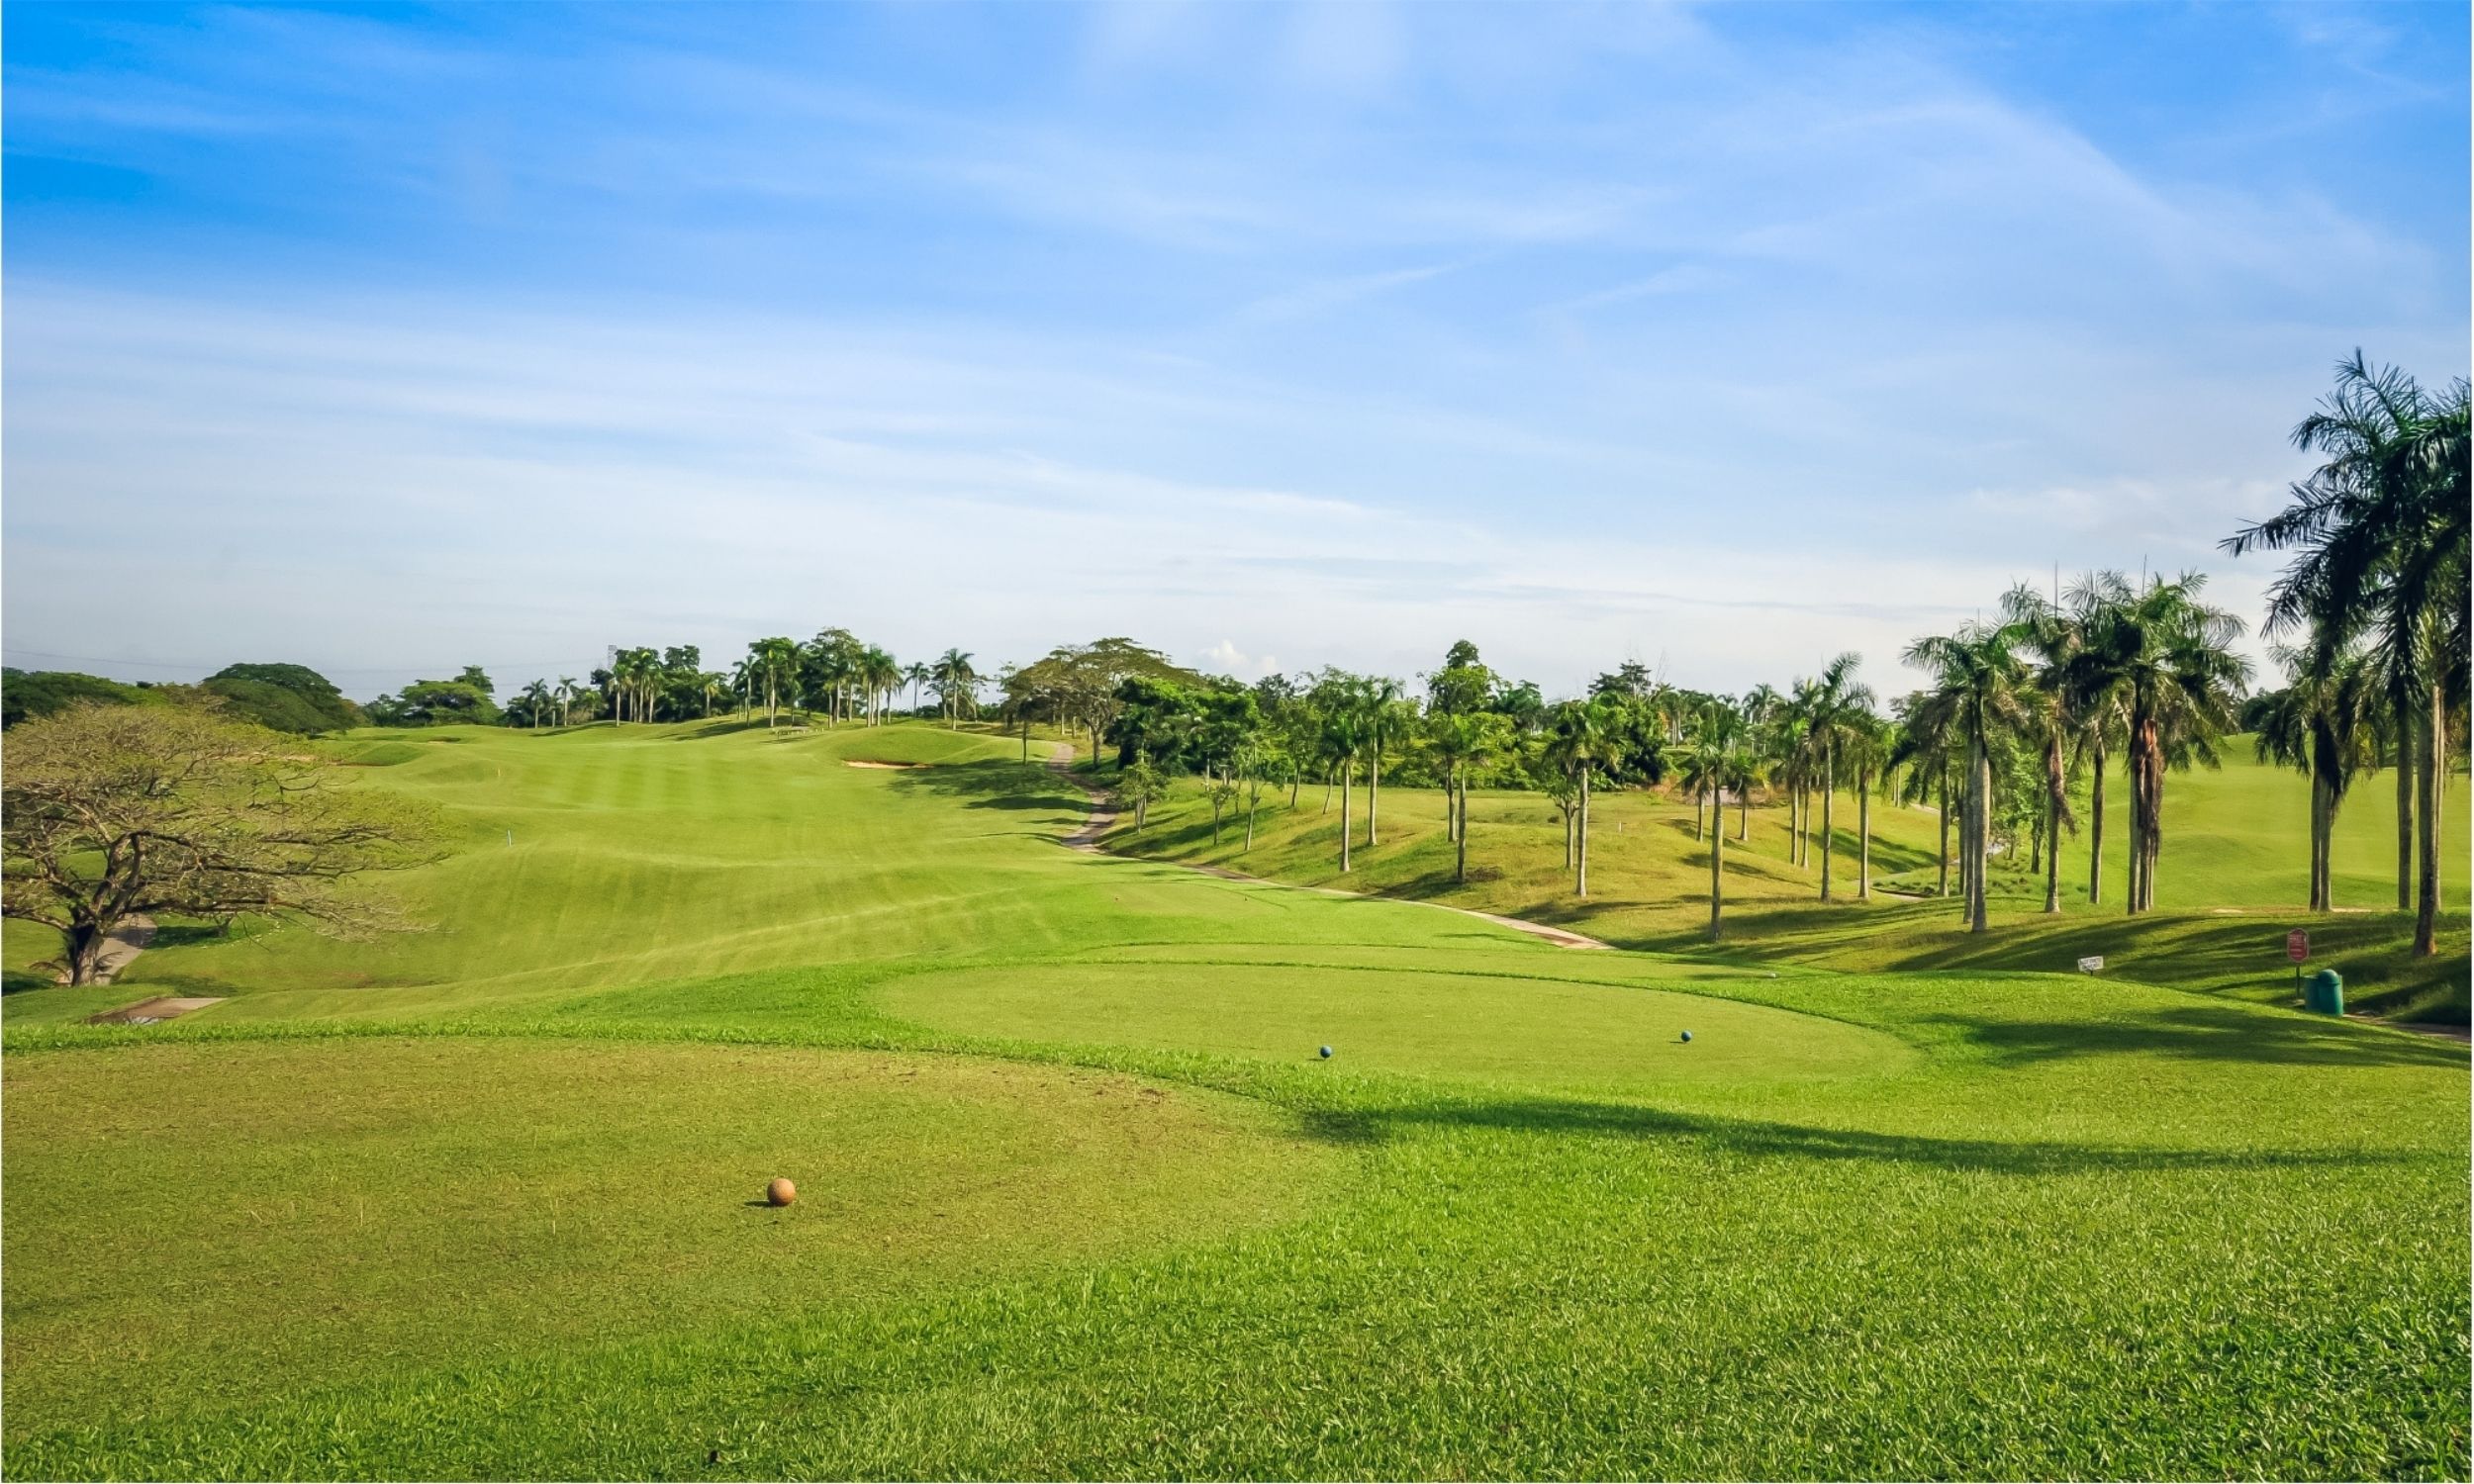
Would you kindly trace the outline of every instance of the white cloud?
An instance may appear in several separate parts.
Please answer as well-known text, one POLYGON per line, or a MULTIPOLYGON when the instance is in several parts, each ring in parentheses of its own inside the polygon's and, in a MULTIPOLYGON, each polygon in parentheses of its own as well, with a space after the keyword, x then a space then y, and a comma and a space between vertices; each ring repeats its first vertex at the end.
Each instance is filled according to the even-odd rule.
POLYGON ((1281 667, 1277 657, 1270 655, 1250 656, 1236 646, 1233 641, 1224 638, 1200 653, 1199 664, 1206 673, 1223 674, 1250 681, 1280 672, 1281 667))

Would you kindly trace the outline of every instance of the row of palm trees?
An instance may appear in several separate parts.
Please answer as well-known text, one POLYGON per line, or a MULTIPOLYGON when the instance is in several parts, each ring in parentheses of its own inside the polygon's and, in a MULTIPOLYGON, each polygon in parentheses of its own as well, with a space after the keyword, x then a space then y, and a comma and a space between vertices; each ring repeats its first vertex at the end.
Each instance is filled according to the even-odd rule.
POLYGON ((902 665, 885 648, 859 642, 846 630, 830 627, 806 644, 778 636, 752 641, 745 657, 726 671, 704 671, 696 646, 617 648, 607 669, 595 671, 592 685, 581 685, 571 677, 535 681, 523 689, 507 709, 510 721, 534 727, 564 726, 605 713, 620 724, 711 716, 717 698, 730 697, 743 717, 761 710, 771 728, 786 708, 823 714, 832 724, 860 718, 870 724, 882 722, 905 687, 916 710, 922 690, 936 696, 938 714, 951 724, 977 716, 983 679, 967 653, 952 648, 933 661, 902 665))
POLYGON ((910 691, 915 711, 922 688, 937 696, 939 715, 950 724, 975 717, 982 679, 969 654, 951 648, 933 662, 901 663, 885 648, 857 641, 846 629, 828 628, 805 645, 781 636, 756 640, 728 677, 729 689, 739 696, 742 714, 762 709, 771 728, 786 707, 821 712, 830 725, 853 719, 880 725, 904 688, 910 691))
POLYGON ((2088 900, 2103 899, 2103 792, 2109 756, 2123 758, 2130 791, 2127 911, 2151 911, 2163 838, 2163 794, 2167 771, 2218 763, 2217 744, 2237 726, 2236 710, 2250 667, 2230 647, 2244 629, 2238 617, 2203 602, 2204 575, 2150 576, 2136 586, 2117 572, 2097 572, 2049 598, 2023 586, 2004 596, 1997 618, 1913 642, 1905 658, 1935 678, 1905 705, 1900 755, 1913 779, 1937 785, 1948 829, 1948 780, 1954 765, 1962 781, 1956 821, 1964 915, 1971 931, 1985 931, 1997 749, 2008 747, 2037 761, 2036 830, 2046 862, 2046 911, 2061 910, 2058 840, 2074 824, 2069 784, 2083 776, 2091 790, 2088 900))
POLYGON ((1589 896, 1591 793, 1623 765, 1647 764, 1647 782, 1666 776, 1695 802, 1695 836, 1711 844, 1711 936, 1722 924, 1725 804, 1735 802, 1737 841, 1750 841, 1752 795, 1765 787, 1785 806, 1788 860, 1816 872, 1822 901, 1842 894, 1837 798, 1851 792, 1856 805, 1854 897, 1871 897, 1870 805, 1876 792, 1937 806, 1944 826, 1939 894, 1950 895, 1952 863, 1967 928, 1987 930, 1991 866, 2004 843, 2032 842, 2048 913, 2062 910, 2061 840, 2081 825, 2073 801, 2082 788, 2089 793, 2088 900, 2104 899, 2102 817, 2108 765, 2119 758, 2130 789, 2127 911, 2151 911, 2161 860, 2167 773, 2217 762, 2219 744, 2235 730, 2248 666, 2233 649, 2241 621, 2204 601, 2205 577, 2093 573, 2048 596, 2021 586, 2003 598, 1995 619, 1914 641, 1905 656, 1933 679, 1883 717, 1852 652, 1782 692, 1760 686, 1743 697, 1686 698, 1657 686, 1610 691, 1515 716, 1476 700, 1489 691, 1453 682, 1454 665, 1431 677, 1424 708, 1388 680, 1327 672, 1312 686, 1268 709, 1252 704, 1200 764, 1204 775, 1237 784, 1251 773, 1291 781, 1318 773, 1339 795, 1339 869, 1354 871, 1356 784, 1366 782, 1364 844, 1380 843, 1380 786, 1386 757, 1416 757, 1443 785, 1457 880, 1467 880, 1467 792, 1472 776, 1490 769, 1544 792, 1561 810, 1574 897, 1589 896))

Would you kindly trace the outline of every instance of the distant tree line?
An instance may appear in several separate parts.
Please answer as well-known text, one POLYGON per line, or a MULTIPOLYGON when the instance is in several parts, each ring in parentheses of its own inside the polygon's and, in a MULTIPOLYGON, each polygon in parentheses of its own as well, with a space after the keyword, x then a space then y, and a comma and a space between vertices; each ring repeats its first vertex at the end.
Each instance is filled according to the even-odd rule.
POLYGON ((105 704, 204 703, 236 717, 278 732, 306 735, 348 729, 371 718, 315 670, 292 664, 235 664, 194 685, 125 684, 75 672, 0 670, 0 723, 12 728, 28 718, 49 716, 81 701, 105 704))

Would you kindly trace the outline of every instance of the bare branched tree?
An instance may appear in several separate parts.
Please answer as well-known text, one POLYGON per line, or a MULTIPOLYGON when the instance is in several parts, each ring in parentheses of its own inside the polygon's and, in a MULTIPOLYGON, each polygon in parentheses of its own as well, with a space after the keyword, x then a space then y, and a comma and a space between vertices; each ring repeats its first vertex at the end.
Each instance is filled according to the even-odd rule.
POLYGON ((107 940, 121 923, 138 916, 263 917, 300 923, 335 936, 357 937, 409 926, 395 900, 355 878, 434 860, 438 829, 433 815, 415 801, 378 788, 347 787, 335 765, 293 753, 297 741, 197 707, 84 705, 21 725, 10 733, 6 759, 0 914, 53 928, 63 940, 60 968, 73 985, 91 982, 107 940))

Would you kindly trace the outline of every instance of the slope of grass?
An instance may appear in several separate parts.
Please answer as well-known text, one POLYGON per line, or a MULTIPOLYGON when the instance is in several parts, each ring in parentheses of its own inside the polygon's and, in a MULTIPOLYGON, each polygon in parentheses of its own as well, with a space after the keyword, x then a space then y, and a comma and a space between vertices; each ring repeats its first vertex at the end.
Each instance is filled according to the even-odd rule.
MULTIPOLYGON (((1141 838, 1124 822, 1104 842, 1118 852, 1217 866, 1295 882, 1406 896, 1566 925, 1627 948, 1754 962, 1798 963, 1847 970, 1977 968, 2068 973, 2082 957, 2105 957, 2110 974, 2280 1003, 2295 998, 2284 934, 2296 926, 2313 933, 2314 968, 2334 967, 2348 980, 2354 1005, 2396 1018, 2466 1022, 2469 931, 2463 910, 2444 912, 2441 955, 2414 960, 2410 916, 2394 911, 2394 805, 2385 777, 2359 784, 2341 813, 2335 851, 2338 914, 2304 911, 2307 783, 2297 774, 2252 763, 2247 739, 2236 739, 2222 770, 2170 776, 2157 911, 2132 920, 2119 910, 2128 829, 2118 788, 2107 801, 2102 901, 2089 902, 2089 835, 2063 843, 2063 912, 2046 916, 2043 876, 1996 868, 1991 934, 1966 934, 1953 903, 1934 900, 1941 825, 1934 811, 1874 800, 1870 814, 1873 896, 1856 901, 1857 802, 1845 794, 1835 802, 1834 901, 1819 902, 1820 845, 1808 867, 1791 864, 1784 807, 1757 803, 1749 813, 1728 809, 1725 943, 1707 945, 1708 857, 1691 804, 1655 789, 1599 793, 1592 806, 1590 898, 1574 896, 1560 815, 1540 795, 1514 792, 1473 794, 1469 882, 1457 884, 1438 792, 1386 788, 1379 811, 1380 846, 1365 848, 1364 789, 1355 796, 1353 873, 1338 872, 1339 805, 1316 788, 1265 798, 1250 851, 1239 819, 1213 842, 1208 804, 1190 783, 1154 807, 1141 838)), ((2465 827, 2466 788, 2451 794, 2452 830, 2465 827)))
POLYGON ((2003 972, 1851 973, 1563 950, 1458 915, 1059 850, 1080 795, 985 735, 598 727, 558 737, 480 733, 354 779, 434 797, 462 821, 463 852, 409 883, 439 926, 421 936, 341 948, 295 932, 178 942, 143 959, 117 997, 212 983, 232 1001, 153 1028, 71 1025, 83 992, 35 987, 7 996, 4 1441, 12 1474, 39 1476, 2464 1476, 2468 1460, 2468 1071, 2461 1047, 2141 982, 2003 972), (771 1172, 802 1179, 803 1203, 780 1215, 744 1205, 771 1172))

